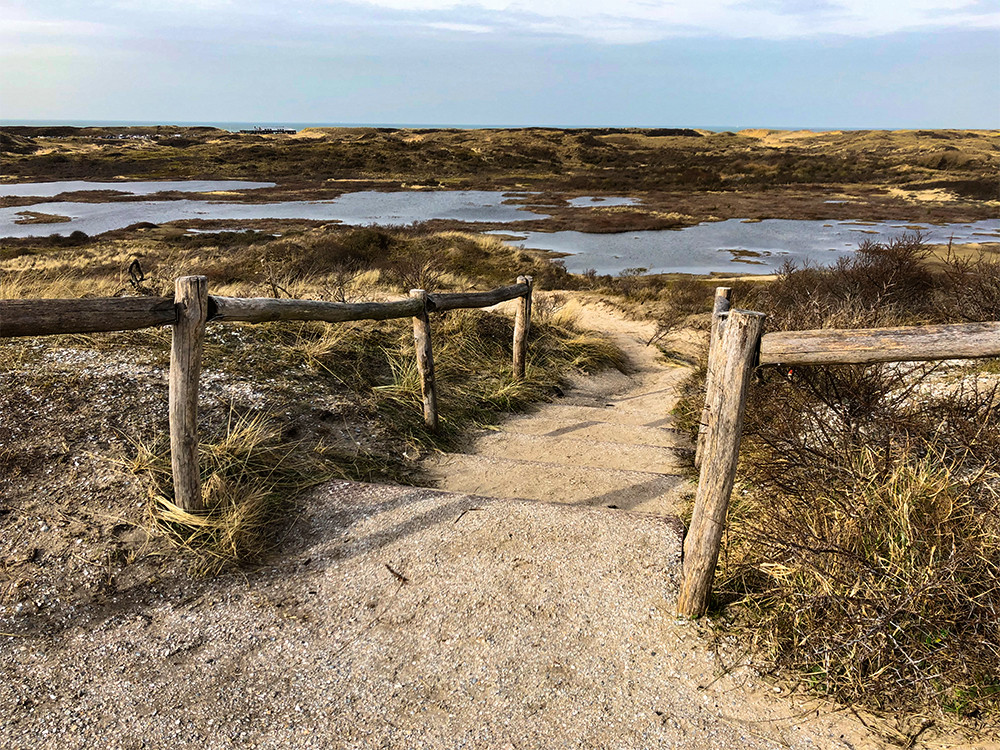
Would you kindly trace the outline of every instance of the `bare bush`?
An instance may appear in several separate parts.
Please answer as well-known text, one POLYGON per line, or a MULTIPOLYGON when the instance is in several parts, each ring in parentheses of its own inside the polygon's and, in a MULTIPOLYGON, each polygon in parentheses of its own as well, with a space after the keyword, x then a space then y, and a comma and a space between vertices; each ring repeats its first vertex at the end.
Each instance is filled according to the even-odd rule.
MULTIPOLYGON (((764 371, 751 394, 741 458, 742 489, 735 492, 717 589, 737 621, 750 625, 746 631, 776 668, 790 671, 815 688, 849 704, 884 710, 934 710, 973 721, 996 722, 1000 712, 1000 393, 988 363, 955 372, 955 365, 896 365, 811 367, 764 371)), ((742 305, 768 312, 768 328, 860 327, 996 318, 1000 273, 995 262, 947 260, 943 270, 930 269, 919 235, 884 243, 865 243, 854 257, 831 268, 785 269, 775 284, 755 290, 742 305)))

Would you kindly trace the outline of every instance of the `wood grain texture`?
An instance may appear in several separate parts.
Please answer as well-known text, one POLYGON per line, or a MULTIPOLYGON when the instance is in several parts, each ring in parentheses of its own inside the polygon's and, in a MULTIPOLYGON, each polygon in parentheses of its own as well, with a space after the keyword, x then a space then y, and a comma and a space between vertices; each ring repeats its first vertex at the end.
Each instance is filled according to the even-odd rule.
POLYGON ((732 309, 728 315, 721 341, 718 374, 720 384, 710 405, 709 432, 691 523, 684 544, 683 581, 678 601, 678 615, 686 617, 699 617, 706 612, 721 543, 729 501, 736 473, 747 391, 755 364, 765 316, 760 313, 732 309))
POLYGON ((211 310, 210 321, 233 321, 257 323, 285 320, 308 320, 334 323, 358 320, 379 320, 410 317, 424 311, 422 300, 414 299, 380 303, 339 303, 309 300, 261 298, 236 298, 212 296, 209 303, 211 310))
POLYGON ((177 278, 175 300, 177 313, 173 331, 170 359, 169 392, 169 412, 171 459, 174 484, 174 503, 183 510, 197 512, 203 509, 198 457, 198 394, 205 326, 208 310, 207 278, 201 275, 177 278))
POLYGON ((530 333, 530 324, 532 301, 533 278, 529 276, 521 276, 517 278, 518 286, 525 286, 528 290, 520 299, 516 312, 513 339, 513 374, 516 379, 524 379, 526 370, 527 348, 528 337, 530 333))
MULTIPOLYGON (((415 349, 417 365, 421 381, 421 388, 424 410, 424 418, 426 426, 433 431, 437 430, 439 421, 434 366, 429 319, 426 310, 422 309, 421 313, 413 316, 413 325, 415 349)), ((411 299, 419 300, 422 304, 426 302, 427 294, 425 290, 415 289, 409 292, 411 299)))
POLYGON ((486 292, 428 294, 428 305, 431 312, 465 308, 478 308, 489 307, 530 293, 529 284, 520 282, 517 284, 499 288, 486 292))
POLYGON ((133 330, 173 323, 177 317, 173 299, 168 297, 118 297, 112 298, 5 300, 0 301, 0 338, 9 337, 133 330))
POLYGON ((844 330, 830 329, 765 333, 761 342, 760 365, 772 365, 861 364, 878 362, 915 361, 991 357, 1000 356, 1000 322, 844 330))
POLYGON ((719 366, 715 359, 718 355, 720 348, 721 336, 724 329, 724 320, 731 307, 731 288, 725 287, 717 287, 715 291, 705 382, 706 398, 699 423, 699 429, 696 443, 695 462, 695 467, 700 468, 708 435, 709 404, 715 397, 715 392, 719 385, 715 373, 719 366))

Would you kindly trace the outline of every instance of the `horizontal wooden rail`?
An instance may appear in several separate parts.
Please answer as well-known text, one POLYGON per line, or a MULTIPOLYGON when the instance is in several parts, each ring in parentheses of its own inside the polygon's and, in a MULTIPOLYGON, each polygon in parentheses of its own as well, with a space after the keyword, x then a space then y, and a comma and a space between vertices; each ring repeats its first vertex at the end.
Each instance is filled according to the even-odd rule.
POLYGON ((749 375, 754 365, 830 365, 1000 357, 1000 322, 990 322, 862 329, 829 329, 762 333, 762 314, 736 310, 721 312, 719 301, 729 290, 720 287, 717 291, 709 358, 707 394, 702 416, 705 452, 700 468, 699 485, 690 525, 684 544, 684 577, 678 602, 678 615, 697 618, 706 612, 715 568, 718 560, 739 451, 749 375), (716 320, 722 335, 716 339, 716 320))
MULTIPOLYGON (((342 322, 367 319, 372 320, 411 317, 424 311, 422 300, 413 297, 399 301, 380 303, 340 303, 306 300, 258 298, 234 298, 211 296, 209 301, 210 321, 265 322, 283 320, 310 320, 330 322, 342 322)), ((436 312, 464 308, 484 308, 526 295, 531 291, 527 283, 501 287, 487 292, 471 293, 427 294, 427 312, 436 312)))
POLYGON ((394 302, 340 303, 308 300, 257 298, 236 298, 209 296, 209 321, 235 321, 256 323, 286 320, 305 320, 335 323, 359 320, 380 320, 410 317, 424 312, 423 300, 411 298, 394 302))
MULTIPOLYGON (((0 300, 0 338, 132 330, 176 323, 177 315, 173 297, 113 297, 109 298, 0 300)), ((307 300, 259 298, 237 298, 210 296, 208 303, 208 320, 258 323, 285 320, 308 320, 334 323, 358 320, 380 320, 411 317, 425 312, 423 300, 412 298, 389 302, 341 303, 307 300)), ((458 293, 427 295, 426 312, 486 307, 530 294, 530 287, 525 282, 480 293, 458 293)))
POLYGON ((798 365, 859 364, 883 362, 978 358, 1000 356, 1000 323, 996 322, 862 329, 829 329, 767 333, 761 338, 760 365, 798 365))
POLYGON ((502 302, 531 294, 531 289, 529 283, 519 283, 517 284, 498 288, 487 292, 473 293, 428 294, 428 301, 429 311, 443 311, 464 308, 478 308, 489 307, 502 302))
POLYGON ((132 330, 175 323, 177 317, 173 297, 116 297, 112 298, 0 300, 0 338, 60 334, 85 333, 132 330))
POLYGON ((506 300, 523 298, 515 319, 513 349, 513 373, 516 380, 524 377, 531 306, 532 277, 518 277, 518 283, 487 292, 429 295, 423 290, 411 290, 409 298, 390 302, 340 303, 311 300, 210 296, 205 276, 190 276, 177 279, 174 297, 128 297, 77 299, 0 300, 0 338, 8 337, 132 330, 169 324, 173 326, 169 383, 169 419, 174 501, 179 508, 193 513, 204 509, 198 458, 198 407, 200 371, 207 321, 259 323, 277 321, 317 321, 330 323, 412 317, 417 368, 420 373, 425 422, 430 430, 437 430, 439 421, 429 313, 454 309, 490 307, 506 300))

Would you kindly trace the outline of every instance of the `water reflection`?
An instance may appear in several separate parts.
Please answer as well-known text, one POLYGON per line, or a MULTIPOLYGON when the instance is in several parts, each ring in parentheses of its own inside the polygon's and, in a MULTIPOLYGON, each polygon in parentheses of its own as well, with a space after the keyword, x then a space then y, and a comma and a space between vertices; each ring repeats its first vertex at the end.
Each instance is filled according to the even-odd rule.
MULTIPOLYGON (((719 222, 709 222, 678 230, 657 230, 607 234, 596 234, 571 231, 518 233, 513 241, 528 247, 569 254, 563 259, 569 271, 580 273, 591 268, 602 274, 617 274, 627 268, 646 268, 652 273, 680 272, 702 274, 716 272, 766 273, 777 269, 785 262, 829 264, 850 253, 865 239, 883 241, 918 229, 927 241, 933 244, 987 242, 1000 242, 1000 220, 981 221, 969 224, 925 225, 896 222, 833 222, 773 219, 750 223, 733 219, 719 222)), ((507 236, 515 236, 504 232, 495 232, 507 236)))
POLYGON ((115 191, 135 195, 148 195, 160 192, 205 192, 247 190, 274 187, 274 182, 182 180, 184 181, 138 181, 118 182, 64 181, 37 183, 0 184, 0 197, 10 196, 23 197, 53 197, 65 192, 90 191, 115 191))

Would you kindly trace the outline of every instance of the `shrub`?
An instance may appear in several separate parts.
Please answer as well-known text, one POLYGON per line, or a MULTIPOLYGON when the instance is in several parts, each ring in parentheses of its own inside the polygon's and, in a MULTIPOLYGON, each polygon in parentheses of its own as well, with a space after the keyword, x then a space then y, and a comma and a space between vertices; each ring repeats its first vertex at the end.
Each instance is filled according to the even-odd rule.
POLYGON ((1000 474, 996 469, 1000 448, 997 387, 975 382, 943 390, 931 382, 936 369, 881 366, 796 369, 791 381, 774 372, 754 389, 742 455, 742 475, 749 488, 733 500, 728 546, 721 562, 720 594, 740 599, 754 623, 755 639, 778 666, 792 669, 816 687, 845 703, 862 703, 878 709, 920 709, 935 705, 970 716, 1000 709, 1000 474))
MULTIPOLYGON (((944 365, 885 364, 872 366, 800 367, 790 371, 765 370, 750 393, 738 485, 731 507, 727 539, 720 562, 717 590, 728 611, 776 668, 787 670, 841 702, 887 711, 931 709, 991 722, 1000 716, 1000 396, 996 380, 981 374, 981 366, 958 372, 944 365)), ((949 260, 942 271, 929 270, 920 238, 911 235, 888 243, 864 243, 855 257, 830 268, 785 269, 776 284, 754 290, 738 305, 768 312, 768 329, 876 326, 996 317, 1000 268, 995 262, 949 260)))
POLYGON ((832 327, 848 328, 924 322, 940 319, 933 293, 942 284, 927 264, 928 249, 919 234, 906 234, 884 244, 867 240, 860 245, 854 255, 840 259, 833 268, 809 266, 800 269, 786 263, 773 284, 760 288, 744 305, 766 311, 769 316, 767 325, 770 330, 805 329, 832 327))

